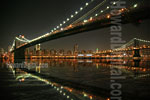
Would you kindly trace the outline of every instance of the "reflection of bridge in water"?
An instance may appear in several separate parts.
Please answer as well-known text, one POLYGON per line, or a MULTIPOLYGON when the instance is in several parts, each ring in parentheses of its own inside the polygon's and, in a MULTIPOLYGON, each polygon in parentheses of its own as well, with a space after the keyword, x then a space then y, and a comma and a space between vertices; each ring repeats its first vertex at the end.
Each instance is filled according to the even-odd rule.
MULTIPOLYGON (((135 66, 133 61, 132 60, 114 59, 111 60, 107 59, 101 59, 103 60, 97 59, 49 59, 51 60, 47 59, 40 60, 42 59, 35 59, 31 60, 25 59, 27 60, 26 62, 27 64, 38 63, 36 67, 29 70, 23 69, 12 69, 13 72, 17 80, 23 83, 24 81, 24 83, 28 82, 29 80, 30 83, 34 81, 30 81, 31 80, 36 79, 43 82, 44 83, 53 88, 57 91, 62 95, 65 93, 64 97, 70 96, 69 97, 69 98, 73 98, 75 100, 76 96, 74 96, 74 92, 77 96, 77 98, 79 97, 83 98, 87 97, 87 99, 92 97, 95 100, 104 100, 97 97, 101 95, 96 96, 88 93, 90 91, 86 92, 87 91, 81 92, 80 89, 88 90, 92 85, 90 83, 89 88, 85 86, 90 82, 95 86, 93 87, 97 86, 98 90, 92 91, 93 94, 98 93, 103 90, 98 88, 103 84, 101 83, 106 82, 102 79, 105 78, 109 80, 110 76, 109 77, 110 72, 110 68, 113 68, 120 69, 124 74, 127 78, 124 83, 128 84, 128 83, 132 77, 133 81, 143 82, 143 79, 149 79, 150 77, 150 69, 149 67, 150 63, 147 64, 149 65, 142 65, 147 61, 142 60, 139 64, 140 68, 135 66), (49 67, 48 68, 44 68, 40 67, 41 63, 48 63, 49 67), (84 79, 81 82, 85 81, 85 85, 81 84, 80 83, 79 79, 84 79), (77 90, 75 87, 77 84, 77 90), (80 73, 84 73, 84 75, 82 74, 80 73), (74 81, 77 80, 78 82, 74 81)), ((129 86, 133 86, 129 82, 129 86)), ((81 99, 76 99, 79 100, 81 99)))
MULTIPOLYGON (((68 99, 73 100, 90 100, 92 99, 97 100, 102 99, 100 100, 104 100, 109 97, 101 97, 98 95, 92 94, 85 91, 81 91, 79 88, 79 90, 71 87, 69 87, 65 85, 61 85, 60 83, 57 83, 53 80, 52 82, 51 79, 48 78, 48 79, 42 75, 36 73, 32 71, 29 71, 24 69, 24 70, 17 68, 18 69, 14 68, 16 69, 12 68, 15 67, 10 65, 9 68, 10 66, 10 68, 13 73, 13 74, 17 81, 18 79, 18 81, 23 83, 25 82, 29 82, 35 84, 34 81, 38 81, 43 82, 43 86, 50 86, 46 88, 49 89, 50 89, 50 88, 54 90, 53 92, 55 91, 59 92, 57 93, 62 96, 61 99, 62 100, 68 99), (35 79, 37 80, 34 80, 35 79), (45 84, 47 85, 44 85, 45 84)), ((28 84, 26 83, 25 83, 26 85, 28 84)), ((83 89, 83 86, 82 87, 83 89)))

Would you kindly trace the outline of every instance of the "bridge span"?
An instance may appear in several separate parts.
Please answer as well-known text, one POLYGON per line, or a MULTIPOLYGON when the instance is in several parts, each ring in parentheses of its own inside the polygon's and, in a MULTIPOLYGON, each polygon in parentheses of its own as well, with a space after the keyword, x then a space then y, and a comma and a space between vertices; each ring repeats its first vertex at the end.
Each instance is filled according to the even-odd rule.
MULTIPOLYGON (((113 15, 109 13, 106 14, 98 16, 92 17, 89 19, 82 22, 75 23, 68 26, 64 28, 59 29, 61 30, 56 30, 49 34, 46 34, 30 41, 24 38, 20 39, 17 37, 16 37, 11 50, 11 51, 9 52, 14 53, 14 58, 17 59, 24 59, 25 57, 25 49, 35 45, 38 44, 42 43, 56 39, 58 39, 64 37, 81 33, 88 31, 97 30, 95 29, 100 29, 104 28, 109 27, 112 25, 114 25, 114 23, 111 23, 114 17, 118 18, 116 17, 119 15, 113 15), (21 40, 23 42, 25 43, 23 44, 18 46, 16 42, 21 40)), ((149 7, 142 6, 136 7, 134 4, 134 7, 127 8, 123 8, 118 10, 118 13, 120 13, 121 22, 120 23, 124 24, 131 23, 135 23, 140 21, 138 20, 143 20, 148 19, 150 18, 149 9, 149 7)), ((139 53, 138 52, 140 51, 136 50, 135 49, 136 57, 139 53)))

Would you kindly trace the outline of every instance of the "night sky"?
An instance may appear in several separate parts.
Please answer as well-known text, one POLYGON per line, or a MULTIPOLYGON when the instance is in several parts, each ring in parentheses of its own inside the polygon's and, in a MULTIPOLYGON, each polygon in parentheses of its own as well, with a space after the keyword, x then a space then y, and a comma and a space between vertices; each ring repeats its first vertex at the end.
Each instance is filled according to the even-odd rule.
MULTIPOLYGON (((48 32, 59 24, 82 6, 87 2, 91 0, 4 0, 0 7, 2 11, 1 12, 1 19, 0 17, 1 22, 0 27, 1 27, 0 32, 0 48, 4 48, 6 50, 8 47, 8 45, 12 45, 13 39, 14 41, 15 36, 20 35, 25 35, 26 38, 31 39, 32 39, 48 32)), ((109 49, 110 47, 110 39, 111 37, 110 32, 110 28, 103 28, 105 29, 101 29, 71 36, 47 42, 42 44, 42 48, 55 49, 60 49, 62 48, 66 50, 71 49, 73 49, 73 45, 77 43, 79 46, 80 50, 84 49, 88 50, 90 49, 95 50, 96 48, 103 49, 109 49)), ((123 25, 123 36, 122 36, 124 40, 128 41, 135 37, 143 39, 150 40, 149 28, 150 24, 150 20, 145 20, 139 25, 131 24, 123 25)), ((94 5, 95 4, 91 5, 88 9, 94 5)), ((99 2, 103 0, 101 0, 96 1, 99 2)))

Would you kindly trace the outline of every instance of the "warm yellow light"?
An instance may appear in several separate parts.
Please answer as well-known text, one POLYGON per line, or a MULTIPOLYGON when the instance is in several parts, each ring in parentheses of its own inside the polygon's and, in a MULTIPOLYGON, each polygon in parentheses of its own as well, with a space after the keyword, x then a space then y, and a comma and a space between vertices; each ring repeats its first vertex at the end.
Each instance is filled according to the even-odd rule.
POLYGON ((121 10, 122 11, 124 11, 123 7, 121 10))
POLYGON ((90 95, 90 99, 93 99, 92 95, 91 97, 90 95))
POLYGON ((110 15, 107 15, 108 20, 110 17, 110 15))

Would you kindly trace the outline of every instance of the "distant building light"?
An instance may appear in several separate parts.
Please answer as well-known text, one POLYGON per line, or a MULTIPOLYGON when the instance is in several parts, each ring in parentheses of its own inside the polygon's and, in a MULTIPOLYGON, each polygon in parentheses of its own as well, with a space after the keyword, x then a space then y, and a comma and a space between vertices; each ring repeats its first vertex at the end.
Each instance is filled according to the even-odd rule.
POLYGON ((86 54, 86 56, 89 56, 87 57, 92 56, 93 56, 93 54, 86 54))
POLYGON ((85 23, 89 21, 85 20, 84 20, 85 23))
POLYGON ((92 18, 94 17, 90 17, 90 20, 94 19, 92 18))
POLYGON ((84 54, 78 54, 79 57, 84 56, 84 54))
POLYGON ((79 63, 83 63, 85 61, 83 60, 78 60, 79 63))
POLYGON ((92 63, 94 61, 90 60, 85 61, 88 63, 92 63))

